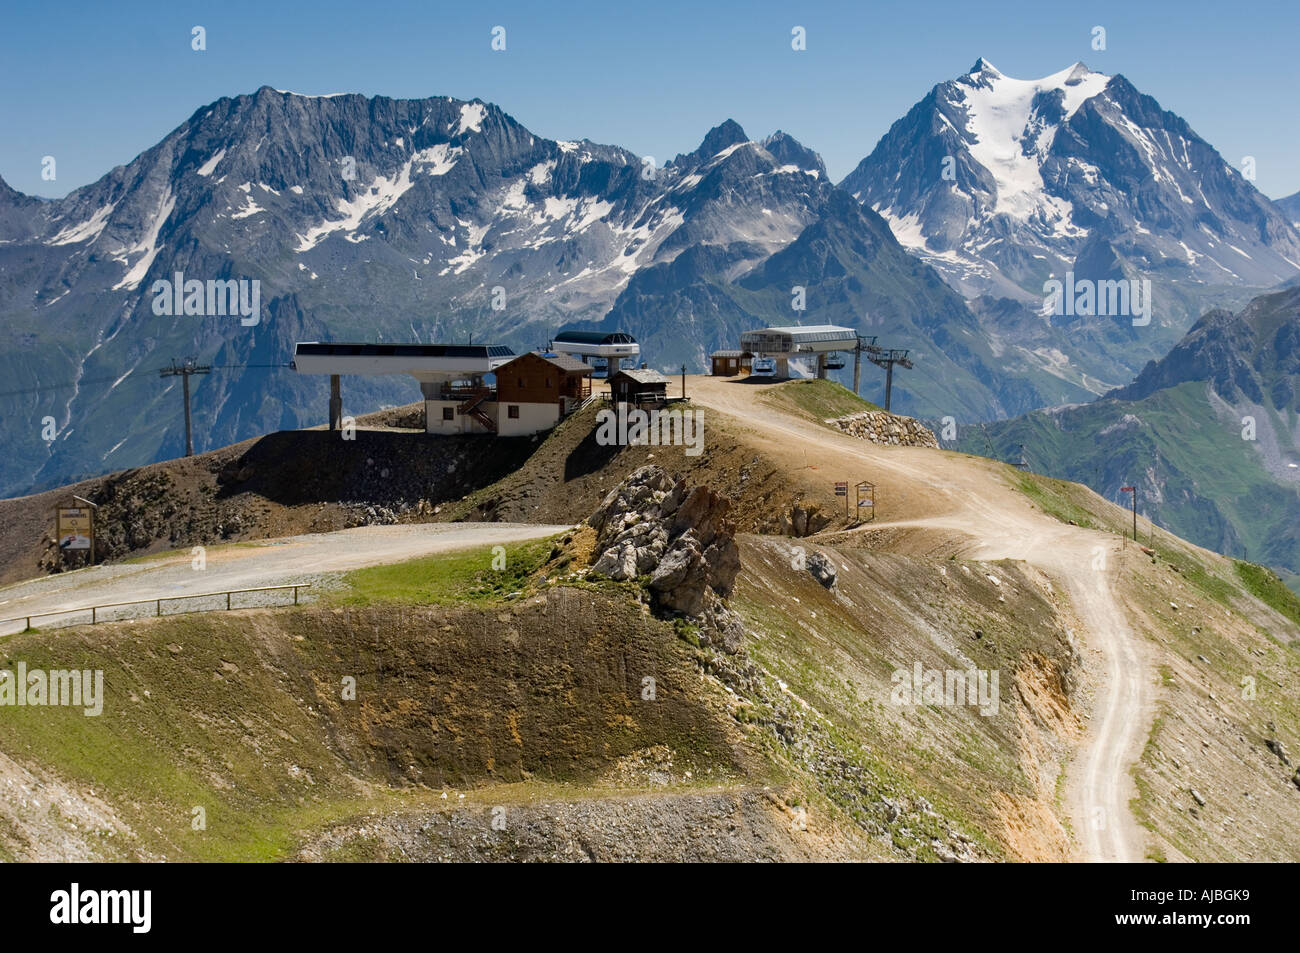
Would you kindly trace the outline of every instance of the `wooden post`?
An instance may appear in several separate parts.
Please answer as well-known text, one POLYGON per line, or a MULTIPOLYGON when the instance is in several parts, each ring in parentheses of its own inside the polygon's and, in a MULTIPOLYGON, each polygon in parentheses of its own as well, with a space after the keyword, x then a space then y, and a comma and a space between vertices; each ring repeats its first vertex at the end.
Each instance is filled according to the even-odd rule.
POLYGON ((329 407, 329 427, 331 431, 341 429, 342 407, 340 380, 340 375, 335 374, 330 377, 331 393, 329 407))
POLYGON ((1121 486, 1121 492, 1130 492, 1132 496, 1133 530, 1133 538, 1136 545, 1138 542, 1136 516, 1136 493, 1137 489, 1136 484, 1121 486))
POLYGON ((182 374, 183 384, 184 405, 186 440, 186 457, 193 456, 192 430, 191 423, 190 399, 189 374, 182 374))

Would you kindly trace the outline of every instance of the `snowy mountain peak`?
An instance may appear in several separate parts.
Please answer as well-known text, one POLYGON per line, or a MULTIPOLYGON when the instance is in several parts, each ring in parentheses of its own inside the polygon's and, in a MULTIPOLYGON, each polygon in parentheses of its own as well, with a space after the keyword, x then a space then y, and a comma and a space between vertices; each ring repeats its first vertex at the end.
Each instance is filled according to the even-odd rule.
POLYGON ((709 159, 731 146, 749 141, 742 127, 733 119, 729 118, 709 131, 704 138, 700 146, 693 154, 697 159, 709 159))
POLYGON ((1069 86, 1075 85, 1085 80, 1088 76, 1094 72, 1081 62, 1076 62, 1070 70, 1068 75, 1064 81, 1064 85, 1069 86))
POLYGON ((954 286, 971 297, 990 293, 1031 304, 1047 278, 1084 266, 1088 250, 1106 246, 1132 270, 1201 285, 1239 284, 1267 287, 1293 277, 1300 268, 1300 233, 1182 119, 1135 89, 1125 78, 1096 72, 1079 62, 1041 79, 1016 79, 1002 74, 982 57, 972 72, 937 85, 888 131, 872 154, 840 184, 887 219, 899 240, 936 267, 954 286))
POLYGON ((804 171, 816 173, 824 178, 826 174, 824 162, 819 154, 805 146, 792 136, 779 130, 762 141, 761 145, 782 165, 793 165, 804 171))

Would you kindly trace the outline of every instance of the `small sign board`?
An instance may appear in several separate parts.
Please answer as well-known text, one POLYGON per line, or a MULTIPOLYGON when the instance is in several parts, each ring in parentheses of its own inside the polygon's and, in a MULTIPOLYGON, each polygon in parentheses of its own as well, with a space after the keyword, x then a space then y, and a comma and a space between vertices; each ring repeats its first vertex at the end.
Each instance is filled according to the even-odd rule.
POLYGON ((835 483, 835 495, 848 497, 848 481, 840 481, 835 483))
POLYGON ((855 485, 855 493, 857 500, 857 507, 858 513, 857 518, 859 522, 874 521, 876 516, 875 509, 875 484, 869 481, 861 481, 855 485), (864 517, 864 511, 868 514, 864 517))
POLYGON ((61 550, 88 550, 92 549, 93 533, 93 516, 90 507, 61 507, 57 507, 56 524, 56 537, 61 550))

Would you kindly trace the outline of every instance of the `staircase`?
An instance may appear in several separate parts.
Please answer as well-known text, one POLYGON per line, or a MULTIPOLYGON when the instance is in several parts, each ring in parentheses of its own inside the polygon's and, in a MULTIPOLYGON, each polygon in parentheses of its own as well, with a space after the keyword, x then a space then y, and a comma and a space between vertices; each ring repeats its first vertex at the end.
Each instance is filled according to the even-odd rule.
POLYGON ((461 404, 458 409, 461 414, 469 416, 493 433, 497 432, 497 423, 480 406, 492 393, 487 387, 476 390, 472 396, 461 404))

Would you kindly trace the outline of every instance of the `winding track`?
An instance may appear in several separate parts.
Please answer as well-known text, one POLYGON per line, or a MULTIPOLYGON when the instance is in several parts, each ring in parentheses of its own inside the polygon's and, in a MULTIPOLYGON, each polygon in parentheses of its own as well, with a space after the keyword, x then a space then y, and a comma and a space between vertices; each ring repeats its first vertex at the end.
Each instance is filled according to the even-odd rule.
POLYGON ((991 462, 962 454, 905 447, 884 447, 830 431, 755 402, 759 388, 724 379, 700 377, 691 384, 692 403, 740 417, 767 454, 797 469, 812 460, 828 473, 889 475, 912 492, 912 511, 922 508, 934 514, 920 519, 874 522, 865 527, 872 531, 905 526, 929 528, 969 539, 963 555, 979 560, 1016 559, 1042 570, 1067 592, 1074 612, 1086 631, 1084 646, 1099 657, 1092 719, 1067 773, 1067 802, 1077 840, 1078 860, 1123 863, 1143 859, 1142 834, 1127 804, 1137 793, 1128 770, 1140 755, 1149 726, 1149 674, 1116 592, 1112 554, 1120 548, 1113 535, 1065 524, 1029 506, 1026 498, 1009 486, 991 462), (1096 568, 1099 552, 1105 556, 1103 568, 1096 568))

